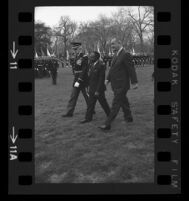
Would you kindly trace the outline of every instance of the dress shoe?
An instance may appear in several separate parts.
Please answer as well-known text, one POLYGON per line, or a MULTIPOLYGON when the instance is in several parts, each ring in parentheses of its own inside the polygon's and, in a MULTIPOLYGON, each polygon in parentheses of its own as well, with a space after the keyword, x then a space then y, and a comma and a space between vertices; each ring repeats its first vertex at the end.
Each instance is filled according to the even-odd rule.
POLYGON ((103 125, 99 127, 100 129, 104 131, 112 129, 111 128, 111 126, 109 125, 103 125))
POLYGON ((87 123, 92 121, 90 120, 86 120, 86 119, 80 122, 82 124, 87 123))
POLYGON ((61 116, 63 117, 73 117, 73 114, 65 114, 63 115, 61 116))
POLYGON ((125 121, 131 123, 129 122, 133 122, 133 117, 132 116, 130 117, 125 118, 125 121))

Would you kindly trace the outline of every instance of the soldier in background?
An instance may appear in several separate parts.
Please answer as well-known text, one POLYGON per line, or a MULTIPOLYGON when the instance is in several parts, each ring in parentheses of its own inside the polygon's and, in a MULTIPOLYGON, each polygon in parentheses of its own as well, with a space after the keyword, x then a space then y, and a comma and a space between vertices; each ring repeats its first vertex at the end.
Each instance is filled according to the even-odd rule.
POLYGON ((46 77, 50 77, 50 73, 48 72, 51 70, 49 70, 51 66, 51 61, 49 60, 44 60, 44 64, 45 62, 44 67, 44 76, 46 77))
POLYGON ((53 59, 49 60, 49 68, 52 79, 52 84, 55 85, 57 84, 57 75, 58 63, 56 59, 53 59))
POLYGON ((72 85, 72 90, 69 102, 68 102, 66 114, 62 115, 62 117, 72 117, 73 115, 80 91, 81 91, 83 95, 87 105, 88 105, 88 95, 86 90, 88 83, 88 59, 87 55, 84 55, 82 48, 81 43, 74 42, 70 44, 72 44, 72 47, 75 53, 75 59, 72 65, 73 65, 72 67, 74 76, 73 87, 72 85))
POLYGON ((42 60, 38 60, 37 64, 38 72, 38 77, 41 78, 43 77, 43 61, 42 60))

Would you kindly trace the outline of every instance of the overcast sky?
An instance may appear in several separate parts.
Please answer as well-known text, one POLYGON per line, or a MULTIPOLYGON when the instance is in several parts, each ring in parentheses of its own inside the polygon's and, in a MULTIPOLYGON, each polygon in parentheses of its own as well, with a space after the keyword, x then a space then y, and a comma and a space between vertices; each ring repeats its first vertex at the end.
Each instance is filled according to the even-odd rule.
MULTIPOLYGON (((35 21, 37 21, 39 20, 49 26, 52 27, 58 24, 59 21, 61 16, 67 15, 68 16, 72 19, 71 20, 78 22, 83 22, 95 20, 99 15, 100 14, 106 15, 107 17, 111 16, 112 12, 114 12, 119 8, 116 6, 84 6, 58 7, 54 7, 51 6, 47 7, 36 7, 35 10, 35 21)), ((132 7, 132 9, 133 9, 137 7, 132 7)))

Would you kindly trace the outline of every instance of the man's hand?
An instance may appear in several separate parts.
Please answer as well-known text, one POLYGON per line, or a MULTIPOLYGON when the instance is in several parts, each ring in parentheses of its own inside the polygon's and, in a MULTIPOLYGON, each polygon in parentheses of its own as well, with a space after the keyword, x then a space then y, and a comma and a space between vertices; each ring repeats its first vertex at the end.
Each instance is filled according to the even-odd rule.
POLYGON ((75 82, 74 87, 79 87, 80 83, 79 82, 75 82))
POLYGON ((99 92, 95 92, 95 96, 99 96, 99 92))
POLYGON ((132 89, 137 89, 138 87, 138 83, 134 83, 133 85, 132 83, 132 89))
POLYGON ((104 84, 107 86, 109 82, 108 80, 105 80, 104 84))

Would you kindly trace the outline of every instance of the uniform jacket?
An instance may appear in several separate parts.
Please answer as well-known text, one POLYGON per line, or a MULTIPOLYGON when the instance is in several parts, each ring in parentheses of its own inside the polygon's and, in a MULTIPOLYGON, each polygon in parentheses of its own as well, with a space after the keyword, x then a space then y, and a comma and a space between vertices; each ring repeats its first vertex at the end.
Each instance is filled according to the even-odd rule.
POLYGON ((127 54, 123 48, 119 53, 119 54, 113 57, 111 65, 107 78, 107 80, 111 82, 112 89, 115 90, 123 89, 128 90, 130 87, 130 82, 133 84, 138 82, 137 80, 137 76, 135 70, 131 55, 128 52, 127 54))
POLYGON ((85 86, 87 85, 88 75, 88 57, 82 53, 80 53, 77 57, 76 55, 75 61, 73 67, 74 79, 74 83, 77 82, 79 82, 81 86, 85 86))
POLYGON ((89 93, 90 93, 94 94, 92 93, 98 92, 100 93, 105 91, 106 89, 104 82, 105 80, 105 66, 101 61, 97 61, 97 63, 96 64, 92 64, 90 67, 89 72, 89 93))

